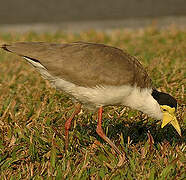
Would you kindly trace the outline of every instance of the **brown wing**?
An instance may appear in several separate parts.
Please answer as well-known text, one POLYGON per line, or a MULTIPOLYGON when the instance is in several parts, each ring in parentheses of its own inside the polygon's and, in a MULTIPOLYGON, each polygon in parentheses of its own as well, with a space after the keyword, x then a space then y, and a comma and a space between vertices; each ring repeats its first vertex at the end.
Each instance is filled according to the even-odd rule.
POLYGON ((11 45, 3 45, 2 48, 9 51, 17 54, 21 56, 25 56, 39 61, 42 65, 46 67, 49 72, 53 75, 81 86, 93 87, 97 85, 112 85, 116 86, 127 85, 135 85, 142 88, 147 87, 151 87, 151 81, 142 65, 141 65, 137 59, 131 56, 125 52, 117 48, 112 47, 101 44, 88 43, 80 42, 65 44, 55 44, 39 42, 23 42, 19 43, 15 43, 11 45))

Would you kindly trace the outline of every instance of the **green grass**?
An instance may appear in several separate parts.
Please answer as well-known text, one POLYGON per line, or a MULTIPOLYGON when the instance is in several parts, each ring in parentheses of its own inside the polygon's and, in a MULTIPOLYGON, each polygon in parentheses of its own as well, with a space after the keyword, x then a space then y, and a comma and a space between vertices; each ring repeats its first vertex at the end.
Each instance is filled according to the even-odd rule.
POLYGON ((182 131, 182 137, 179 136, 174 129, 170 126, 161 129, 160 122, 150 118, 140 112, 121 107, 108 107, 104 109, 103 122, 103 128, 109 138, 114 141, 121 151, 124 152, 128 160, 126 163, 119 163, 119 158, 109 145, 102 140, 96 133, 96 114, 86 111, 84 111, 76 117, 72 126, 69 137, 69 150, 65 154, 64 147, 64 126, 65 120, 69 117, 73 110, 73 104, 71 100, 62 93, 51 88, 48 82, 44 81, 37 72, 36 72, 19 57, 0 50, 0 179, 93 179, 132 179, 147 179, 151 180, 158 179, 184 179, 185 175, 185 125, 184 113, 186 101, 184 91, 186 80, 186 73, 185 69, 186 65, 186 31, 173 28, 161 31, 151 27, 146 29, 133 31, 116 30, 108 34, 101 32, 90 31, 77 34, 57 32, 53 34, 47 33, 39 34, 31 32, 22 35, 18 34, 0 34, 0 44, 21 41, 36 41, 59 42, 85 41, 103 43, 125 49, 131 54, 137 56, 143 64, 147 68, 155 86, 161 90, 170 93, 178 100, 179 106, 177 115, 182 131))

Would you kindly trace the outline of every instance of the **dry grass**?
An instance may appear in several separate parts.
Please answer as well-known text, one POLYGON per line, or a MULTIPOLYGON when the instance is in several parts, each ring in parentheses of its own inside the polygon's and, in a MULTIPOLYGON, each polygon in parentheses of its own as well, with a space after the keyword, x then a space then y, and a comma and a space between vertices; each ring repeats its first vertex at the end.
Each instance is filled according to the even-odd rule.
POLYGON ((131 54, 137 56, 146 67, 153 80, 155 86, 164 91, 172 94, 178 101, 179 105, 177 117, 181 126, 183 136, 181 139, 172 127, 168 126, 163 129, 160 128, 160 123, 148 117, 140 112, 121 107, 117 108, 113 107, 106 108, 103 118, 103 128, 107 134, 127 156, 128 162, 118 166, 119 158, 107 144, 100 139, 96 133, 96 116, 88 112, 83 113, 76 117, 70 132, 70 147, 67 153, 64 152, 64 121, 72 114, 73 106, 71 100, 62 93, 50 88, 49 84, 42 79, 30 66, 21 61, 19 57, 0 51, 0 159, 0 175, 1 179, 151 179, 184 179, 185 175, 185 126, 184 113, 186 101, 184 91, 184 86, 186 83, 186 72, 184 68, 186 67, 186 31, 182 31, 172 28, 162 31, 152 28, 147 29, 133 32, 121 30, 115 31, 108 34, 100 32, 89 31, 78 34, 67 34, 60 32, 53 34, 38 34, 30 32, 23 35, 15 34, 0 34, 0 44, 21 41, 37 41, 60 42, 85 41, 103 43, 125 49, 131 54))

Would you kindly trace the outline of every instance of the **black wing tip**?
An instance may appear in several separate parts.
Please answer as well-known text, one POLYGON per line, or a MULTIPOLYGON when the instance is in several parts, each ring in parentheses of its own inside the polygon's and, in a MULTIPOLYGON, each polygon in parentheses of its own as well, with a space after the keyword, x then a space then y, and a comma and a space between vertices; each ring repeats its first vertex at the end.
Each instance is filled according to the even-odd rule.
POLYGON ((0 47, 1 48, 5 50, 5 51, 12 52, 6 47, 11 45, 4 44, 3 43, 0 47))

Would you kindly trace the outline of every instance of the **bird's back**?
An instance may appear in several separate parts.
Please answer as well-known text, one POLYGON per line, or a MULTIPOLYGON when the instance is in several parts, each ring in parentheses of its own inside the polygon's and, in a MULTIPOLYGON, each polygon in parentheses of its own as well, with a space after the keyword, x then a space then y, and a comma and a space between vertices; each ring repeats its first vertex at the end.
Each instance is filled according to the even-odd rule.
POLYGON ((142 88, 146 88, 151 87, 151 81, 147 73, 143 67, 140 63, 135 57, 131 56, 127 53, 117 48, 100 44, 91 43, 79 42, 64 44, 57 44, 38 42, 21 42, 19 43, 15 43, 11 45, 4 45, 4 49, 39 62, 47 69, 50 74, 57 77, 75 84, 79 86, 87 87, 104 86, 117 86, 128 85, 135 86, 142 88))

